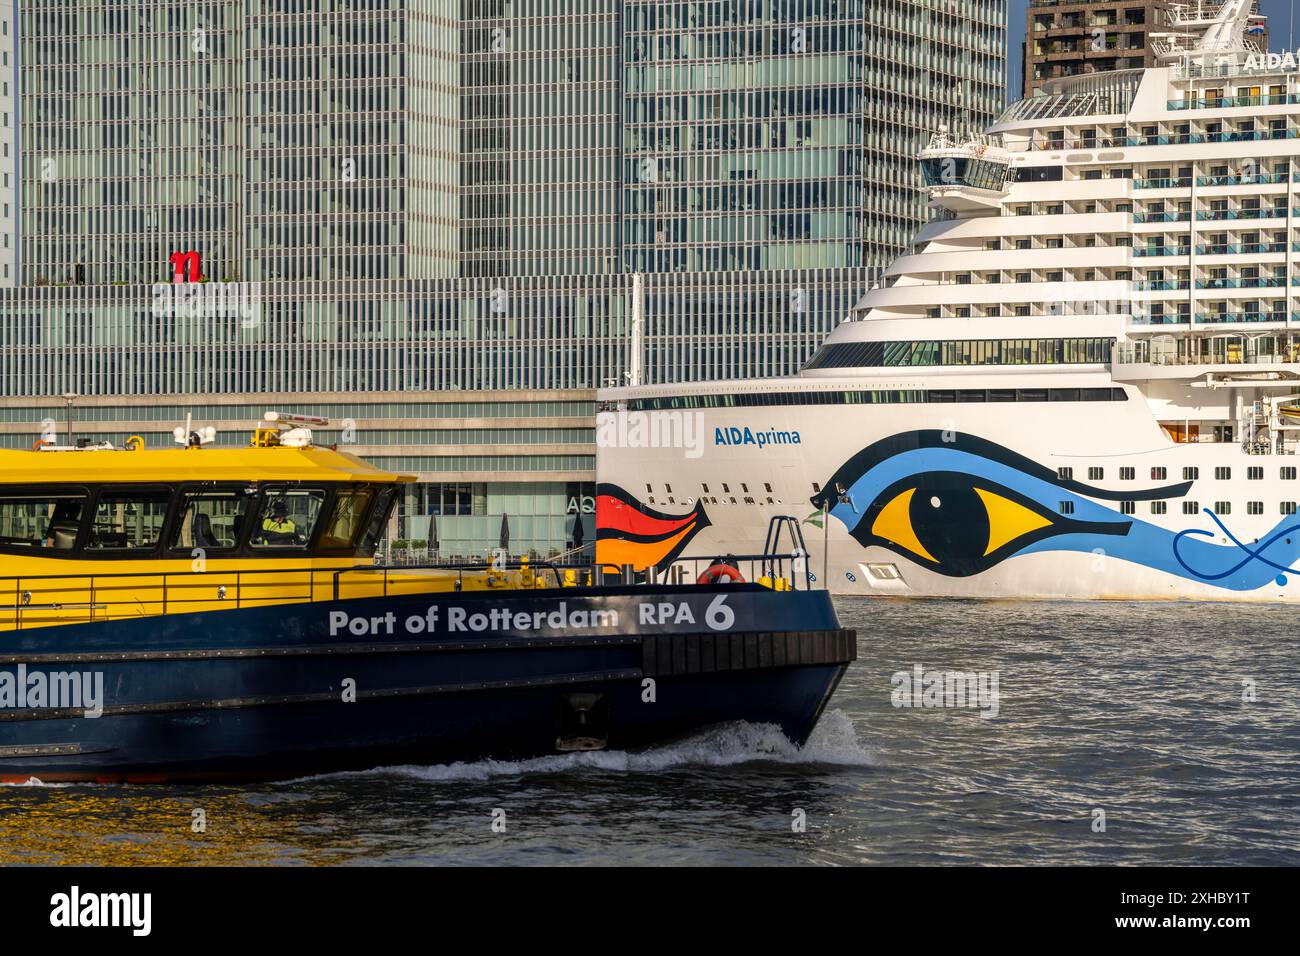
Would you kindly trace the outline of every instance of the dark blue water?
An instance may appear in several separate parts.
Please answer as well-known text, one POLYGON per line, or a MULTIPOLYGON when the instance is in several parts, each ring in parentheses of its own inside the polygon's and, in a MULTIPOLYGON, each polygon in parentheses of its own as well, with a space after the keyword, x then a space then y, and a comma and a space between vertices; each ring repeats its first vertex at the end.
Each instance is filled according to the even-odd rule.
POLYGON ((1021 603, 843 600, 841 618, 859 630, 859 653, 810 746, 798 751, 769 727, 731 726, 649 753, 571 755, 521 763, 399 768, 251 787, 7 787, 0 790, 0 862, 47 863, 526 864, 927 864, 954 863, 1300 864, 1300 645, 1294 608, 1203 604, 1021 603), (928 669, 996 672, 999 679, 998 715, 988 720, 973 709, 902 709, 891 705, 891 675, 919 664, 928 669), (194 809, 206 814, 207 833, 191 832, 194 809), (493 811, 504 811, 505 832, 493 832, 493 811), (1243 681, 1253 681, 1255 702, 1243 702, 1243 681), (1105 813, 1105 832, 1093 831, 1096 810, 1105 813), (807 829, 791 829, 801 810, 807 829))

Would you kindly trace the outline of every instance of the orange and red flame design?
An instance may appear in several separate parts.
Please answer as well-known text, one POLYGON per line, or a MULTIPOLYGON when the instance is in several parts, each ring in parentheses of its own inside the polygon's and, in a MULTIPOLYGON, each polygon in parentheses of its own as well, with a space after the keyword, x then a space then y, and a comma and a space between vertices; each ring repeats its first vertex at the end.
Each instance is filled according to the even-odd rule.
POLYGON ((652 567, 663 567, 679 556, 691 539, 711 523, 698 500, 693 510, 684 515, 670 515, 651 509, 622 488, 611 484, 601 484, 597 486, 596 509, 596 560, 598 564, 617 567, 629 565, 640 572, 652 567))

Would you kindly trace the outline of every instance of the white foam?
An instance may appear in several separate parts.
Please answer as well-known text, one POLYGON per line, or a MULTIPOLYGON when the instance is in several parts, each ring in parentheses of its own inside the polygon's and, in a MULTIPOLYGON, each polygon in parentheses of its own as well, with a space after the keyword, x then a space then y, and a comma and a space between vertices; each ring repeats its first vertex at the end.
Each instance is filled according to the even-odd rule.
MULTIPOLYGON (((650 773, 688 766, 725 767, 754 762, 793 764, 824 764, 865 767, 877 762, 858 740, 850 719, 840 710, 825 713, 806 745, 799 748, 788 740, 776 725, 741 722, 719 726, 673 743, 636 752, 598 751, 564 754, 514 761, 486 760, 429 766, 396 766, 358 773, 393 775, 433 782, 480 781, 494 777, 577 772, 592 770, 619 773, 650 773)), ((356 776, 356 772, 329 776, 356 776)))
POLYGON ((22 787, 32 787, 53 789, 77 786, 79 784, 62 782, 45 782, 35 777, 32 777, 24 781, 12 781, 0 782, 0 786, 21 788, 22 787))

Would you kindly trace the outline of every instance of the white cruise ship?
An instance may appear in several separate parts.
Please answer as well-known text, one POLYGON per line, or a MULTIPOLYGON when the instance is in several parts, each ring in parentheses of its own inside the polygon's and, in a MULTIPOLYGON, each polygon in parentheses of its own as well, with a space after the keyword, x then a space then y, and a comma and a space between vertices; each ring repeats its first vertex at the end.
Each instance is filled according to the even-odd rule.
POLYGON ((604 564, 668 569, 681 557, 757 554, 774 515, 793 515, 802 522, 813 574, 836 593, 928 596, 1300 600, 1300 163, 1300 77, 1294 57, 1255 50, 1251 0, 1178 7, 1168 33, 1155 36, 1161 64, 1151 69, 1070 77, 1013 106, 982 136, 965 139, 940 130, 921 158, 935 216, 801 371, 789 378, 602 390, 598 429, 597 559, 604 564))

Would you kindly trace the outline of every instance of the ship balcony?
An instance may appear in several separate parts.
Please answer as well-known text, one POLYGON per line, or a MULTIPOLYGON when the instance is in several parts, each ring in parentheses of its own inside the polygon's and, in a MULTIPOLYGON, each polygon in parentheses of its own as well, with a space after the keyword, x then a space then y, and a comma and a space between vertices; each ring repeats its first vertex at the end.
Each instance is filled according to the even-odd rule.
POLYGON ((1267 95, 1251 95, 1210 98, 1198 98, 1167 100, 1167 107, 1169 111, 1199 110, 1204 109, 1215 110, 1265 106, 1294 105, 1300 102, 1300 98, 1295 94, 1269 94, 1267 95))
MULTIPOLYGON (((1220 290, 1225 289, 1250 289, 1283 288, 1287 285, 1284 277, 1265 277, 1215 278, 1197 280, 1196 289, 1220 290)), ((1300 284, 1300 277, 1296 277, 1292 284, 1300 284)), ((1185 283, 1181 288, 1187 288, 1185 283)))
MULTIPOLYGON (((1195 248, 1196 256, 1226 256, 1249 255, 1282 254, 1287 250, 1285 242, 1255 243, 1231 242, 1233 243, 1210 243, 1198 244, 1195 248)), ((1189 245, 1153 246, 1133 246, 1133 254, 1135 258, 1189 257, 1193 248, 1189 245)), ((1300 251, 1300 243, 1294 243, 1295 251, 1300 251)))
POLYGON ((1134 178, 1134 190, 1173 190, 1190 188, 1194 182, 1197 187, 1206 188, 1229 187, 1243 187, 1285 185, 1288 177, 1285 173, 1261 174, 1252 175, 1226 175, 1190 177, 1134 178))
MULTIPOLYGON (((1196 314, 1194 323, 1188 313, 1178 313, 1170 315, 1158 314, 1135 314, 1129 319, 1130 331, 1134 333, 1157 333, 1175 329, 1186 331, 1208 327, 1233 326, 1261 326, 1286 327, 1289 313, 1281 311, 1248 311, 1202 312, 1196 314)), ((1289 315, 1290 322, 1300 322, 1300 312, 1294 312, 1289 315)))
POLYGON ((1287 179, 1286 175, 1282 173, 1274 174, 1240 175, 1197 176, 1195 184, 1199 187, 1225 187, 1286 184, 1287 179))
MULTIPOLYGON (((1287 284, 1285 277, 1277 276, 1246 276, 1236 278, 1220 277, 1197 279, 1194 283, 1189 279, 1165 280, 1134 280, 1132 284, 1133 292, 1175 292, 1188 291, 1193 288, 1200 290, 1216 290, 1285 288, 1287 284)), ((1292 279, 1292 285, 1300 285, 1300 275, 1292 279)))
MULTIPOLYGON (((1288 320, 1288 313, 1281 311, 1263 311, 1215 312, 1197 313, 1196 320, 1198 324, 1212 325, 1235 324, 1285 324, 1288 320)), ((1291 313, 1289 318, 1293 321, 1300 321, 1300 313, 1291 313)))
POLYGON ((1190 188, 1192 181, 1192 177, 1185 177, 1171 178, 1134 179, 1134 188, 1138 190, 1167 189, 1181 189, 1190 188))
MULTIPOLYGON (((1289 210, 1285 207, 1274 207, 1270 208, 1256 208, 1209 210, 1198 211, 1196 217, 1198 221, 1216 221, 1255 220, 1282 218, 1286 218, 1289 210)), ((1300 217, 1300 209, 1295 209, 1294 214, 1300 217)))
MULTIPOLYGON (((1198 256, 1222 256, 1284 254, 1286 250, 1286 242, 1254 242, 1252 243, 1220 243, 1198 244, 1195 251, 1198 256)), ((1300 243, 1295 243, 1295 251, 1300 251, 1300 243)))
POLYGON ((1200 354, 1172 349, 1160 349, 1142 344, 1120 346, 1115 351, 1112 366, 1112 377, 1115 381, 1186 380, 1202 378, 1217 379, 1218 386, 1230 383, 1245 387, 1275 387, 1295 390, 1300 383, 1300 345, 1292 346, 1279 353, 1259 353, 1247 339, 1237 342, 1219 341, 1212 351, 1200 354))
POLYGON ((1133 224, 1149 224, 1191 222, 1191 212, 1163 212, 1161 213, 1133 213, 1133 224))
POLYGON ((1143 134, 1114 137, 1102 137, 1082 139, 1052 138, 1033 139, 1030 143, 1030 150, 1035 152, 1048 151, 1054 152, 1068 149, 1129 148, 1148 146, 1169 146, 1219 144, 1294 139, 1300 136, 1300 129, 1266 129, 1262 130, 1235 130, 1198 133, 1143 134))

